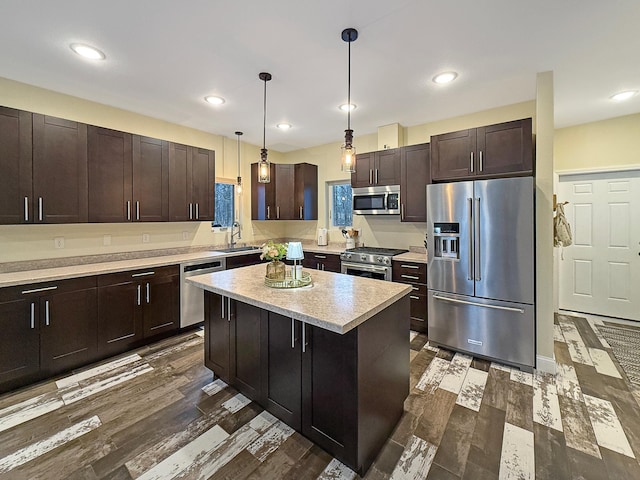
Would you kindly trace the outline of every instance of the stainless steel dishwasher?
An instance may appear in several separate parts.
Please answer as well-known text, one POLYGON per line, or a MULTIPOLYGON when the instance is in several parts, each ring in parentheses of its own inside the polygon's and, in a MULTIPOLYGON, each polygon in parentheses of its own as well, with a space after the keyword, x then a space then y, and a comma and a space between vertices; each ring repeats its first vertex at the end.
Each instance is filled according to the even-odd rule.
POLYGON ((194 286, 186 282, 186 278, 197 275, 205 274, 226 269, 226 263, 225 258, 205 258, 181 263, 180 275, 181 289, 181 303, 180 326, 182 328, 199 323, 204 321, 204 291, 200 288, 194 286))

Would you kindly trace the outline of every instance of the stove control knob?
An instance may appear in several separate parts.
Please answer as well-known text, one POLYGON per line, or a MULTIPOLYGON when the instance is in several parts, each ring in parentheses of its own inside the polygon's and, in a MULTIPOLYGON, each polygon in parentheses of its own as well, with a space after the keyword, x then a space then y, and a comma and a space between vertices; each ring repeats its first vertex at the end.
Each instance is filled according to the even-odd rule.
POLYGON ((384 257, 382 257, 378 256, 376 259, 377 262, 380 263, 384 263, 384 257))
POLYGON ((349 253, 345 253, 347 254, 343 254, 345 259, 351 259, 352 255, 349 253))
POLYGON ((364 254, 360 256, 361 261, 366 261, 367 259, 367 255, 364 254))

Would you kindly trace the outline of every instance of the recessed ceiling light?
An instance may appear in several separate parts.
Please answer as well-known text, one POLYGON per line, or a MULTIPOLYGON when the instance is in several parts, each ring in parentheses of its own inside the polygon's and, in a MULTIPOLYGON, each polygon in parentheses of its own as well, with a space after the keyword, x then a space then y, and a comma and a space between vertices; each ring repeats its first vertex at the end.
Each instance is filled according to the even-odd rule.
POLYGON ((205 99, 208 103, 215 105, 220 105, 225 103, 225 99, 221 97, 217 96, 206 96, 205 99))
POLYGON ((292 127, 291 124, 285 123, 280 123, 276 125, 277 128, 283 130, 287 130, 291 128, 292 127))
POLYGON ((104 53, 97 49, 88 45, 76 43, 74 43, 69 46, 75 53, 83 57, 95 60, 104 60, 106 57, 104 53))
POLYGON ((629 99, 634 96, 639 92, 636 91, 623 91, 625 92, 620 92, 611 96, 610 99, 614 101, 623 101, 629 99))
POLYGON ((432 79, 434 83, 441 84, 445 84, 450 82, 456 79, 458 75, 456 72, 450 71, 452 72, 446 72, 440 73, 436 75, 432 79))
POLYGON ((357 108, 357 105, 353 104, 343 104, 339 106, 339 109, 346 112, 348 111, 352 111, 357 108))

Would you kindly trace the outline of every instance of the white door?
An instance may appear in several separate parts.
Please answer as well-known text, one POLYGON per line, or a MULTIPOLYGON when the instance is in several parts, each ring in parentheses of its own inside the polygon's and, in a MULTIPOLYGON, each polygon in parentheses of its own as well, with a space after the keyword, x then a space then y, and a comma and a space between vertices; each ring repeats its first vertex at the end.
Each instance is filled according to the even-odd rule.
POLYGON ((573 231, 573 245, 564 249, 564 260, 560 260, 559 275, 559 307, 563 309, 640 321, 640 171, 617 172, 571 175, 560 175, 557 196, 558 202, 568 201, 564 211, 573 231))

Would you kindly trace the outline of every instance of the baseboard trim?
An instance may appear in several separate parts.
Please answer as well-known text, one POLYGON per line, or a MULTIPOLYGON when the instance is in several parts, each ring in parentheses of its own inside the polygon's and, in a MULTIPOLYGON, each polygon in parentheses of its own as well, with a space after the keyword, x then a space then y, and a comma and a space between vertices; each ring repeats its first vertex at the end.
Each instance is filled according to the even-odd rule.
POLYGON ((554 358, 552 358, 540 355, 537 355, 536 359, 537 361, 536 370, 543 372, 552 374, 556 374, 556 363, 554 358))

